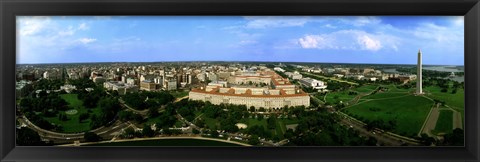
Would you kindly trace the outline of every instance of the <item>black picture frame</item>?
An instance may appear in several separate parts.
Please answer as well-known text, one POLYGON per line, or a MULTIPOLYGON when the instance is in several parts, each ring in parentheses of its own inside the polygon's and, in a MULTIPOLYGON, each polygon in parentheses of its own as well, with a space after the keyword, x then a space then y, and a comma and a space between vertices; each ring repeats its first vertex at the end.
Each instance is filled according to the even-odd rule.
POLYGON ((144 161, 276 161, 401 161, 478 161, 480 153, 479 144, 479 87, 480 21, 480 5, 478 0, 328 0, 180 0, 82 0, 1 0, 0 5, 1 38, 0 53, 0 152, 2 161, 144 161), (26 15, 151 15, 465 15, 465 21, 465 128, 465 147, 227 147, 119 147, 24 147, 15 146, 15 73, 16 29, 15 16, 24 16, 26 15))

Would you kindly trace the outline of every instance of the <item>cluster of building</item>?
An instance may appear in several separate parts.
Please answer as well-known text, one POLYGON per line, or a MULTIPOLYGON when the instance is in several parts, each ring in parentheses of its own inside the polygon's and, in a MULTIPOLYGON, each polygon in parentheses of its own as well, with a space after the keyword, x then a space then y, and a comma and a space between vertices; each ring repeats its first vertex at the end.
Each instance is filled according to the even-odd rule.
POLYGON ((189 99, 194 100, 199 100, 212 103, 213 104, 228 104, 245 105, 249 107, 273 109, 279 109, 288 106, 310 106, 310 100, 309 95, 293 84, 286 78, 282 77, 270 69, 263 66, 258 67, 254 67, 247 70, 240 70, 232 72, 221 80, 212 82, 204 86, 192 89, 189 94, 189 99))
POLYGON ((345 68, 347 67, 341 68, 326 68, 310 67, 298 65, 296 65, 297 67, 302 69, 302 71, 313 73, 333 75, 334 77, 341 78, 352 78, 358 80, 376 81, 379 80, 396 80, 396 81, 405 83, 411 81, 416 80, 417 76, 416 74, 406 74, 394 73, 382 72, 381 70, 377 70, 373 68, 345 68))
POLYGON ((302 85, 306 87, 324 91, 327 87, 326 83, 322 81, 311 78, 305 77, 307 78, 303 78, 302 73, 301 75, 298 71, 290 72, 285 72, 285 70, 280 67, 275 67, 274 70, 280 72, 282 72, 290 78, 294 80, 298 80, 302 85))

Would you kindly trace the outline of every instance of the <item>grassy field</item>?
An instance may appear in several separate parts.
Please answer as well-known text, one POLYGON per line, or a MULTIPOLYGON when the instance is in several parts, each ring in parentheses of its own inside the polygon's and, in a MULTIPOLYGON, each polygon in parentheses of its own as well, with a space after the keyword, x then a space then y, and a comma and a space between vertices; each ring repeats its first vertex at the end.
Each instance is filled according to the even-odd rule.
POLYGON ((361 93, 369 93, 376 89, 378 86, 376 85, 364 85, 357 88, 354 88, 353 92, 354 91, 361 93))
POLYGON ((429 111, 433 104, 433 101, 423 97, 410 95, 408 96, 388 99, 374 99, 369 101, 365 101, 347 108, 345 110, 346 113, 359 118, 364 121, 368 120, 371 121, 378 119, 382 119, 385 121, 393 120, 397 122, 397 125, 393 132, 405 135, 416 135, 420 129, 427 116, 429 111))
POLYGON ((121 142, 105 143, 99 144, 85 145, 88 146, 241 146, 236 144, 217 141, 206 140, 194 139, 160 139, 158 140, 149 140, 135 141, 121 142))
MULTIPOLYGON (((85 113, 87 113, 88 109, 83 106, 83 102, 77 98, 77 94, 61 94, 63 95, 59 95, 65 100, 66 100, 69 105, 70 110, 71 109, 75 109, 79 112, 73 115, 67 115, 67 116, 69 120, 65 121, 61 121, 56 117, 44 118, 48 121, 57 125, 61 125, 63 127, 63 131, 61 132, 68 133, 82 132, 90 130, 90 126, 91 120, 89 119, 86 120, 81 123, 80 124, 78 117, 79 119, 80 114, 85 113)), ((99 107, 95 107, 97 108, 89 109, 92 111, 91 115, 94 114, 99 115, 101 111, 99 107)))
POLYGON ((409 95, 408 93, 396 92, 378 92, 378 93, 371 95, 363 97, 361 98, 364 99, 377 99, 390 98, 404 96, 409 95))
POLYGON ((219 128, 219 125, 216 124, 219 124, 219 121, 215 119, 206 117, 202 117, 204 120, 207 127, 211 129, 218 128, 219 128))
MULTIPOLYGON (((349 91, 347 90, 348 91, 335 92, 327 93, 325 99, 327 102, 328 103, 335 104, 341 101, 343 102, 347 102, 353 99, 357 95, 348 95, 349 91)), ((323 99, 322 97, 321 99, 323 99)))
POLYGON ((252 118, 247 120, 248 124, 247 122, 248 127, 255 126, 253 125, 258 125, 263 126, 266 130, 267 128, 267 124, 266 119, 259 120, 257 119, 252 118))
POLYGON ((431 98, 436 99, 443 101, 445 101, 447 105, 458 110, 464 109, 465 104, 464 101, 464 89, 459 88, 457 89, 457 93, 453 94, 451 93, 452 89, 450 88, 449 87, 448 92, 441 92, 441 88, 436 86, 428 86, 430 87, 425 87, 424 90, 427 94, 427 96, 431 98))
POLYGON ((451 93, 452 89, 453 88, 449 88, 447 92, 441 92, 441 88, 436 86, 428 86, 430 87, 425 87, 424 90, 427 94, 427 96, 433 99, 436 99, 447 102, 445 104, 450 107, 460 112, 462 116, 462 119, 465 119, 464 115, 465 108, 464 110, 465 104, 464 100, 465 98, 464 89, 460 88, 457 88, 457 93, 453 94, 451 93))
MULTIPOLYGON (((357 96, 361 94, 367 94, 371 92, 377 88, 379 86, 375 85, 364 85, 357 88, 352 89, 348 90, 335 92, 327 93, 325 98, 326 102, 333 104, 335 104, 341 101, 345 103, 353 99, 357 96), (358 92, 358 94, 356 95, 349 95, 349 92, 358 92)), ((315 96, 321 100, 323 100, 323 96, 319 95, 315 96)))
POLYGON ((453 122, 452 124, 453 116, 453 112, 449 110, 440 110, 439 118, 438 119, 435 128, 435 130, 439 132, 448 133, 452 131, 453 127, 453 122))

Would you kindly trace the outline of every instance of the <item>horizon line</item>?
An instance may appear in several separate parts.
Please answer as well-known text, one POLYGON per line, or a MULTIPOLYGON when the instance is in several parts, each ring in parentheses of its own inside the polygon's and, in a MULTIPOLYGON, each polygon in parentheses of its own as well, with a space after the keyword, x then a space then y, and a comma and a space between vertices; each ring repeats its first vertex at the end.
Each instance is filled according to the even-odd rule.
MULTIPOLYGON (((16 63, 16 65, 38 65, 59 64, 100 64, 105 63, 103 64, 112 63, 165 63, 186 62, 249 62, 268 63, 308 63, 313 64, 311 63, 326 64, 355 64, 376 65, 417 65, 416 63, 412 64, 406 64, 398 63, 400 64, 390 63, 360 63, 330 62, 309 62, 289 61, 228 61, 215 60, 206 61, 208 60, 203 60, 201 61, 140 61, 136 62, 134 61, 130 62, 124 61, 116 61, 96 62, 75 62, 55 63, 16 63)), ((423 64, 421 65, 434 66, 466 66, 464 65, 457 65, 437 64, 423 64)))

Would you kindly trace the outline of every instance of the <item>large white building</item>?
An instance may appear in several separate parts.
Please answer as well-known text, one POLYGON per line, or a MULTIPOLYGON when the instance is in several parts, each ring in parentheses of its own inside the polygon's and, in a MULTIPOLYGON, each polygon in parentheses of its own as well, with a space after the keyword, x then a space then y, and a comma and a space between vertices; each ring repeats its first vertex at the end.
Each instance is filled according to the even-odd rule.
POLYGON ((261 107, 271 109, 277 109, 282 108, 285 106, 310 106, 310 99, 309 95, 291 84, 288 79, 283 78, 271 70, 258 75, 250 75, 248 76, 242 75, 230 77, 229 82, 235 86, 230 87, 226 84, 217 82, 218 83, 212 83, 199 89, 192 89, 189 94, 189 99, 194 100, 198 100, 211 102, 213 104, 226 104, 245 105, 248 107, 254 106, 257 110, 261 107), (272 85, 273 89, 269 86, 258 87, 256 86, 248 86, 250 82, 255 84, 264 83, 268 85, 272 85))
POLYGON ((308 87, 310 87, 316 89, 326 89, 327 87, 327 86, 324 82, 314 79, 310 78, 306 77, 308 78, 304 78, 300 80, 300 83, 308 87))
POLYGON ((112 81, 108 81, 110 82, 104 82, 103 84, 105 89, 110 90, 116 91, 121 95, 125 95, 126 93, 133 92, 138 92, 138 86, 137 86, 130 84, 125 84, 122 82, 112 81))

